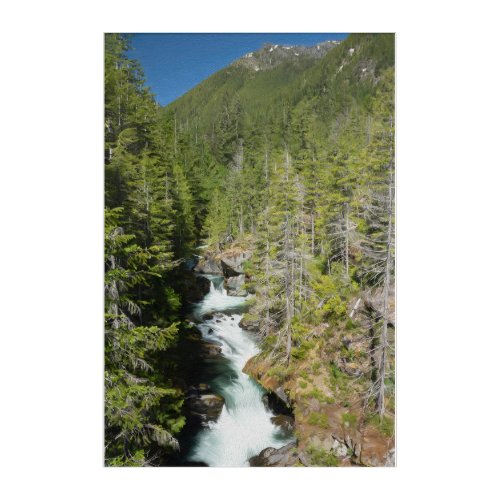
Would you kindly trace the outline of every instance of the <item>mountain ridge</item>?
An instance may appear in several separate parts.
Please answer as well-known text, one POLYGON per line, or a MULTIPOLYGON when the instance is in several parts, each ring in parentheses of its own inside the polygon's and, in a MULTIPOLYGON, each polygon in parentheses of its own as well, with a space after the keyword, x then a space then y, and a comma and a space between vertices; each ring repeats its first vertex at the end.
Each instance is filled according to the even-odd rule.
POLYGON ((239 66, 248 68, 257 71, 271 69, 286 61, 294 61, 296 57, 308 57, 314 59, 319 59, 325 56, 327 52, 340 44, 340 41, 332 40, 326 40, 311 46, 299 45, 286 45, 265 43, 259 50, 247 53, 238 59, 232 62, 230 66, 239 66))

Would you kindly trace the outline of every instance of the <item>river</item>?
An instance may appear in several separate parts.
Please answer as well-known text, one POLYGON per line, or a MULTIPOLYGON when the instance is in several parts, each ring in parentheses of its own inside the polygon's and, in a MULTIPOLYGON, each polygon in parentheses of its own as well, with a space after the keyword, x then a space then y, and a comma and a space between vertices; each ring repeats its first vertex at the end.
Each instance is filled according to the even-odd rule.
POLYGON ((193 313, 199 322, 198 327, 204 339, 221 343, 221 362, 207 363, 206 380, 214 392, 224 397, 225 403, 219 418, 197 432, 187 458, 194 462, 202 462, 210 466, 248 466, 248 459, 258 454, 267 447, 279 448, 293 441, 293 435, 285 433, 271 422, 273 414, 263 403, 262 398, 265 393, 264 389, 242 371, 247 361, 260 351, 253 336, 238 326, 246 299, 242 297, 228 296, 223 284, 223 277, 207 276, 211 282, 210 291, 195 307, 193 313), (219 313, 208 319, 202 319, 208 314, 219 313))

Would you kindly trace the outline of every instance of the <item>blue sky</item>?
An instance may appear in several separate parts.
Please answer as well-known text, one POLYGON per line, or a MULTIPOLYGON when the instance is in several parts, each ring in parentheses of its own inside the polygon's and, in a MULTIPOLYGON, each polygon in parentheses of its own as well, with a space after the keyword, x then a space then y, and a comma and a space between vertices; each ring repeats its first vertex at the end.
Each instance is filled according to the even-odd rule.
POLYGON ((145 34, 133 34, 132 41, 133 50, 129 52, 130 57, 139 60, 144 70, 147 83, 155 94, 158 101, 161 105, 165 105, 179 97, 216 71, 226 66, 246 53, 257 50, 266 42, 293 45, 312 45, 325 40, 340 40, 345 38, 347 34, 323 33, 257 33, 211 34, 200 33, 190 34, 182 33, 178 34, 149 33, 145 34))

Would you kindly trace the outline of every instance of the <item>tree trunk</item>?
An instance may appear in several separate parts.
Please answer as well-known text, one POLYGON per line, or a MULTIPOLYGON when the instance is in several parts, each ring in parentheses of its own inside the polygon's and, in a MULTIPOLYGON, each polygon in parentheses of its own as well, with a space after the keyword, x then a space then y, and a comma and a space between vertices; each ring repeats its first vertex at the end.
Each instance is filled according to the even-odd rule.
POLYGON ((344 251, 345 255, 345 270, 347 280, 349 277, 349 204, 345 202, 345 213, 344 211, 345 217, 345 247, 344 251))
POLYGON ((311 252, 313 257, 314 257, 315 251, 315 217, 314 208, 312 208, 311 211, 311 252))
POLYGON ((383 320, 381 337, 380 380, 380 386, 377 399, 377 409, 380 419, 385 415, 385 385, 386 363, 388 340, 388 302, 390 282, 391 264, 392 229, 393 202, 392 191, 392 164, 390 165, 389 194, 389 215, 388 230, 386 252, 386 264, 383 295, 383 320))

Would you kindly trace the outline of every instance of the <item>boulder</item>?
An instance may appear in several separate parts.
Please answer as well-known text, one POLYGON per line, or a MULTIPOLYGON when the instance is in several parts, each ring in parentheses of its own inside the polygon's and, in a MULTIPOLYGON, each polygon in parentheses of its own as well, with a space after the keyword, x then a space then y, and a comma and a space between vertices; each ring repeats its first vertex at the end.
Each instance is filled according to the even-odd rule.
POLYGON ((278 387, 275 391, 275 393, 281 401, 283 401, 288 408, 290 406, 290 402, 283 388, 284 387, 278 387))
POLYGON ((194 268, 194 271, 199 273, 206 274, 214 274, 218 275, 222 274, 222 268, 219 263, 213 257, 209 256, 204 256, 199 260, 197 264, 194 268))
POLYGON ((278 415, 271 418, 271 422, 275 425, 279 427, 285 433, 291 433, 294 431, 295 427, 295 422, 293 418, 291 416, 287 415, 278 415))
POLYGON ((249 259, 252 254, 250 251, 238 250, 230 250, 221 254, 220 260, 222 271, 225 277, 237 276, 239 274, 244 274, 243 263, 249 259))
POLYGON ((334 438, 333 440, 333 444, 331 450, 334 455, 339 458, 343 458, 347 456, 348 456, 348 449, 346 445, 338 440, 334 438))
POLYGON ((193 304, 202 300, 206 294, 208 294, 210 290, 210 281, 205 277, 200 275, 196 275, 190 272, 183 272, 179 279, 182 287, 181 294, 186 302, 190 304, 193 304))
POLYGON ((243 287, 245 283, 245 277, 242 273, 238 275, 227 278, 226 283, 227 294, 231 296, 244 296, 248 295, 247 291, 243 287))
POLYGON ((299 460, 297 449, 295 443, 291 443, 278 449, 270 447, 263 450, 256 456, 249 459, 250 466, 255 467, 288 467, 296 465, 299 460))
POLYGON ((258 317, 255 317, 245 313, 239 323, 239 326, 243 329, 252 332, 258 332, 259 330, 260 321, 258 317))
MULTIPOLYGON (((293 414, 288 404, 288 400, 285 401, 274 392, 268 392, 262 396, 262 401, 265 407, 270 411, 276 414, 285 416, 284 415, 292 417, 293 414)), ((283 390, 280 386, 277 390, 281 389, 280 394, 283 390)))
POLYGON ((222 343, 214 340, 212 341, 201 341, 200 343, 202 351, 203 356, 206 357, 214 357, 220 355, 222 343))
POLYGON ((205 424, 210 421, 216 421, 219 417, 225 402, 223 397, 215 394, 191 394, 186 398, 185 403, 188 412, 188 416, 198 421, 203 424, 205 424))

